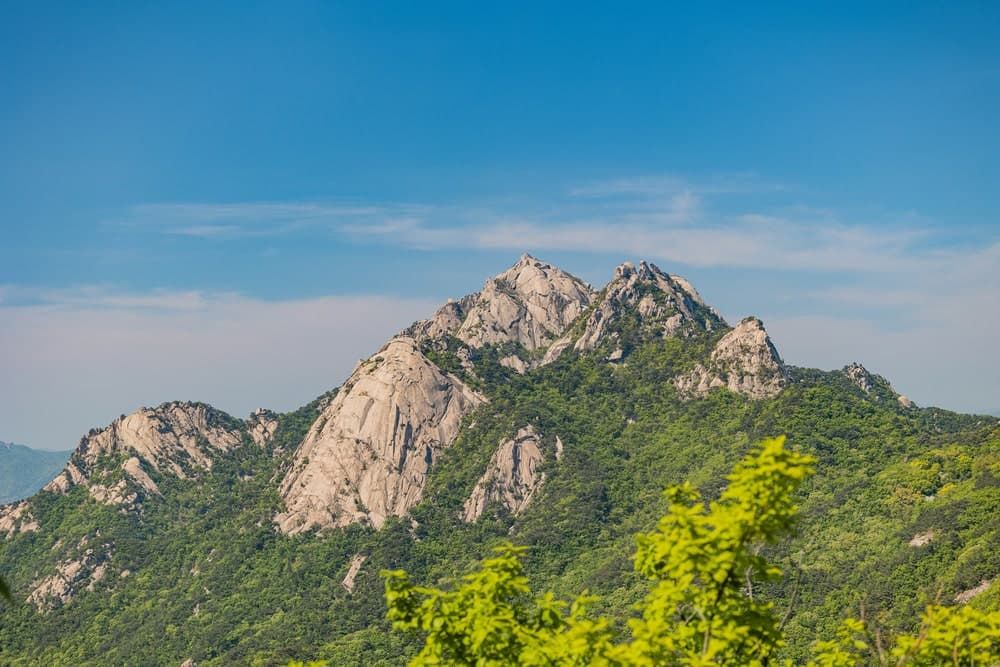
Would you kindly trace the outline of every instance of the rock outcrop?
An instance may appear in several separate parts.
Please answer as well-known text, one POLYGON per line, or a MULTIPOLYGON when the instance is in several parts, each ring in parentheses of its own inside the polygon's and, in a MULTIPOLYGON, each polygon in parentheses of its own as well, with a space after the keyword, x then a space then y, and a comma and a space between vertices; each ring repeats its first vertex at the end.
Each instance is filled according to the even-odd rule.
MULTIPOLYGON (((429 319, 415 323, 404 333, 421 341, 453 336, 474 350, 487 345, 517 344, 529 352, 545 348, 588 308, 595 295, 586 283, 554 266, 525 254, 510 269, 487 281, 481 291, 444 305, 429 319)), ((531 360, 508 356, 502 362, 520 373, 528 368, 531 360)))
POLYGON ((874 387, 874 379, 864 366, 857 362, 853 362, 845 367, 842 371, 854 385, 866 394, 870 394, 874 387))
POLYGON ((954 601, 959 604, 964 604, 968 602, 973 598, 987 591, 993 582, 993 579, 982 579, 978 585, 966 590, 960 592, 954 597, 954 601))
POLYGON ((0 534, 4 534, 8 538, 20 533, 34 532, 38 530, 39 525, 33 516, 31 510, 30 505, 28 501, 21 501, 6 505, 0 507, 0 534))
POLYGON ((55 493, 65 493, 73 486, 86 485, 90 495, 100 502, 113 505, 134 506, 144 496, 160 494, 149 472, 187 478, 212 467, 213 458, 219 453, 230 451, 242 445, 243 437, 239 422, 205 404, 174 402, 151 408, 143 408, 130 415, 121 417, 106 428, 93 430, 82 438, 66 467, 43 490, 55 493))
POLYGON ((279 421, 276 414, 269 410, 262 408, 257 408, 246 421, 246 426, 247 432, 253 442, 259 446, 264 446, 270 441, 277 429, 279 421))
MULTIPOLYGON (((543 359, 543 364, 552 362, 570 347, 579 353, 596 349, 603 341, 619 338, 618 328, 624 316, 629 315, 638 318, 640 328, 646 337, 665 337, 688 334, 698 331, 710 331, 726 324, 720 315, 705 303, 690 283, 682 277, 668 274, 652 264, 642 261, 638 267, 627 261, 616 268, 614 277, 599 296, 582 330, 564 334, 549 347, 543 359)), ((617 362, 623 355, 621 348, 617 346, 608 359, 617 362)))
POLYGON ((74 557, 58 562, 55 567, 55 572, 33 583, 31 592, 25 600, 35 606, 38 611, 46 611, 66 605, 82 590, 94 590, 96 584, 103 580, 108 573, 112 556, 112 545, 107 542, 96 547, 84 548, 80 546, 80 553, 74 557))
POLYGON ((356 578, 368 556, 360 554, 355 554, 351 559, 347 573, 341 583, 342 587, 349 592, 354 592, 356 578))
POLYGON ((907 397, 898 393, 887 379, 880 375, 869 372, 864 366, 857 362, 853 362, 839 371, 844 374, 850 382, 863 392, 870 400, 891 402, 896 401, 899 406, 905 409, 914 407, 913 402, 907 397))
POLYGON ((544 474, 538 470, 544 459, 539 437, 530 425, 519 430, 515 438, 503 441, 492 456, 485 472, 477 482, 470 496, 464 504, 463 519, 467 522, 473 522, 480 518, 490 504, 499 503, 516 516, 527 507, 544 481, 544 474))
POLYGON ((782 361, 759 319, 748 316, 739 325, 724 335, 714 347, 707 365, 699 364, 691 371, 675 379, 674 383, 682 397, 691 398, 705 395, 713 389, 724 387, 753 399, 762 399, 772 397, 780 392, 788 383, 787 372, 782 361))
POLYGON ((486 400, 455 377, 440 369, 421 353, 415 339, 404 336, 394 338, 375 355, 360 365, 311 427, 295 455, 293 465, 280 487, 287 511, 274 518, 280 530, 290 534, 360 522, 380 527, 389 516, 401 516, 420 500, 428 471, 442 450, 456 438, 463 417, 486 400))

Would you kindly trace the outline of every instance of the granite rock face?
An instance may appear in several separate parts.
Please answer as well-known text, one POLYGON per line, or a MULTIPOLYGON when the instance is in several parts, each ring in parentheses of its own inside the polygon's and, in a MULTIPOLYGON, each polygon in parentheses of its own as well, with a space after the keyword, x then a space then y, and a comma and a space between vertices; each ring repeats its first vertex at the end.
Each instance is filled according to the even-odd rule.
MULTIPOLYGON (((551 363, 570 347, 577 352, 591 351, 610 338, 618 338, 616 326, 625 315, 636 315, 644 333, 650 337, 667 337, 688 334, 698 331, 708 331, 725 326, 725 322, 717 312, 706 304, 690 283, 682 277, 668 274, 652 264, 642 261, 637 267, 628 261, 617 267, 613 278, 599 296, 581 331, 574 331, 563 335, 548 348, 542 363, 551 363)), ((621 358, 622 352, 612 351, 613 361, 621 358)))
POLYGON ((759 319, 750 316, 721 338, 714 347, 707 365, 698 364, 692 371, 674 379, 674 383, 681 395, 687 399, 706 395, 711 390, 723 387, 756 400, 772 397, 779 393, 788 383, 788 374, 781 359, 759 319))
POLYGON ((82 438, 69 463, 43 490, 55 493, 66 493, 72 486, 85 485, 96 500, 109 505, 134 506, 144 496, 160 494, 149 472, 172 475, 183 479, 211 469, 214 456, 238 448, 243 442, 241 425, 223 413, 203 404, 174 402, 151 408, 143 408, 130 415, 121 417, 104 429, 95 429, 82 438), (122 457, 128 456, 120 466, 122 475, 117 475, 105 465, 105 461, 122 457))
POLYGON ((458 433, 463 417, 486 400, 457 378, 442 371, 422 354, 415 339, 402 336, 393 339, 378 353, 360 365, 315 422, 294 455, 293 467, 286 475, 280 489, 287 510, 274 518, 280 531, 290 534, 365 521, 378 529, 389 516, 401 516, 420 500, 429 470, 442 450, 450 445, 458 433))
POLYGON ((259 446, 264 446, 270 441, 277 429, 279 424, 277 416, 274 412, 263 408, 257 408, 246 421, 246 426, 247 432, 253 442, 259 446))
POLYGON ((499 503, 516 516, 526 508, 544 481, 544 476, 538 469, 544 460, 539 437, 530 425, 519 430, 515 437, 502 442, 492 456, 485 473, 481 476, 464 505, 463 518, 466 522, 473 522, 480 518, 490 504, 499 503))
MULTIPOLYGON (((487 281, 481 291, 448 303, 437 311, 430 319, 415 323, 404 333, 421 341, 453 336, 470 348, 511 343, 519 345, 529 352, 545 348, 588 308, 595 295, 589 286, 577 278, 547 263, 525 254, 510 269, 487 281)), ((528 367, 530 359, 512 359, 509 355, 503 363, 521 373, 528 367)))

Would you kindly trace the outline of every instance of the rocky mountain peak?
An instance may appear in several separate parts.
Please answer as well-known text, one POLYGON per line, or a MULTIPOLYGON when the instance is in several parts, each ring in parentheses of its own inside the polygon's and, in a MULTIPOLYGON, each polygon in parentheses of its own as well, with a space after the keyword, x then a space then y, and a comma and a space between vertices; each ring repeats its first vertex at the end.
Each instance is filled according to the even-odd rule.
MULTIPOLYGON (((470 348, 515 343, 530 351, 546 347, 589 307, 595 295, 589 285, 561 269, 525 253, 513 266, 487 281, 480 291, 446 303, 431 318, 415 323, 403 333, 420 341, 442 341, 451 335, 470 348)), ((529 360, 514 357, 507 360, 507 365, 522 371, 530 366, 529 360)))
POLYGON ((272 411, 264 408, 258 408, 249 416, 245 423, 248 434, 253 442, 258 445, 262 446, 267 444, 273 436, 277 429, 278 425, 278 415, 272 411))
POLYGON ((616 268, 612 279, 600 294, 581 332, 577 331, 563 336, 549 348, 542 363, 548 363, 556 359, 567 349, 571 348, 578 352, 590 351, 612 338, 619 348, 611 353, 614 358, 621 358, 620 346, 626 342, 620 340, 620 329, 624 318, 630 317, 638 320, 641 335, 646 338, 682 335, 698 331, 710 331, 726 324, 721 316, 704 302, 692 285, 684 278, 666 273, 654 264, 641 261, 637 266, 631 262, 624 262, 616 268))
POLYGON ((94 429, 82 438, 65 469, 44 488, 49 492, 64 493, 76 485, 86 485, 94 499, 107 504, 132 506, 140 493, 155 494, 160 493, 148 472, 153 472, 186 478, 200 470, 211 469, 214 456, 242 445, 242 428, 238 421, 206 404, 186 402, 169 402, 153 408, 142 408, 129 415, 123 415, 103 429, 94 429))
POLYGON ((885 400, 890 401, 895 400, 903 408, 914 408, 914 403, 907 397, 898 393, 892 386, 888 379, 880 375, 871 373, 860 362, 852 362, 840 370, 852 384, 856 386, 872 400, 877 401, 885 400))
POLYGON ((518 343, 528 350, 545 347, 584 311, 594 297, 589 285, 556 267, 525 254, 514 266, 488 281, 470 305, 455 335, 471 347, 511 342, 518 343))
POLYGON ((703 396, 713 389, 724 387, 753 399, 769 398, 780 392, 788 383, 788 372, 759 318, 751 316, 743 319, 737 326, 725 334, 715 345, 706 365, 699 363, 690 372, 675 379, 674 383, 681 395, 688 398, 703 396))

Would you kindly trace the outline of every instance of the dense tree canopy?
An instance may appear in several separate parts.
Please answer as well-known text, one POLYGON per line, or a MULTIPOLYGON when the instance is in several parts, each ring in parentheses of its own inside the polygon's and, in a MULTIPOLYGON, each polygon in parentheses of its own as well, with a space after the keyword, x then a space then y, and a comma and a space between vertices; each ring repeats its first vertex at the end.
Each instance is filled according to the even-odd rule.
MULTIPOLYGON (((624 641, 618 642, 612 621, 587 614, 592 598, 585 594, 566 604, 550 594, 533 597, 520 561, 525 549, 504 544, 454 591, 414 586, 404 571, 384 571, 389 617, 396 629, 424 633, 423 649, 410 661, 411 666, 499 667, 504 665, 577 667, 584 665, 626 667, 734 665, 757 666, 773 664, 785 641, 774 603, 754 595, 755 582, 780 579, 781 573, 759 550, 789 532, 795 517, 794 492, 813 470, 814 459, 786 449, 783 438, 766 440, 737 465, 719 499, 706 504, 689 483, 667 489, 668 509, 653 532, 638 535, 634 561, 637 572, 653 582, 624 641)), ((930 606, 924 614, 918 634, 893 637, 890 649, 868 643, 863 622, 847 620, 834 638, 815 642, 812 664, 817 667, 849 667, 871 661, 899 665, 987 665, 1000 663, 1000 612, 985 613, 969 607, 930 606)))

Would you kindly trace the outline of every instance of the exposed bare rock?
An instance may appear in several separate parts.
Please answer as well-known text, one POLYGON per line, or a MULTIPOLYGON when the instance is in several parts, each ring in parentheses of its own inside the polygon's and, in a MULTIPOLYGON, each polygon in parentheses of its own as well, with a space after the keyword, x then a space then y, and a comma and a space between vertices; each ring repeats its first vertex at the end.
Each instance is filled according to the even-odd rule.
POLYGON ((260 447, 268 443, 278 428, 278 419, 276 414, 269 410, 262 408, 257 408, 246 421, 246 425, 247 431, 252 441, 260 447))
POLYGON ((854 362, 844 368, 843 371, 848 378, 866 394, 870 394, 873 388, 873 379, 870 373, 860 363, 854 362))
POLYGON ((71 486, 84 484, 86 479, 81 471, 70 461, 62 472, 57 475, 52 481, 43 488, 43 490, 55 493, 66 493, 71 486))
POLYGON ((38 530, 39 526, 37 522, 32 515, 30 505, 28 501, 22 501, 0 507, 0 533, 5 534, 8 538, 20 533, 34 532, 38 530))
POLYGON ((349 592, 353 592, 356 578, 363 564, 367 558, 367 556, 361 554, 357 554, 352 557, 348 571, 341 583, 344 589, 349 592))
POLYGON ((99 502, 133 509, 145 495, 160 495, 159 489, 149 473, 170 474, 185 479, 200 470, 211 469, 214 455, 234 449, 242 444, 242 431, 236 421, 205 404, 173 402, 153 408, 143 408, 130 415, 121 417, 104 429, 95 429, 82 438, 69 463, 43 490, 55 493, 67 493, 72 486, 87 486, 90 495, 99 502), (116 475, 114 467, 107 465, 126 456, 120 465, 121 475, 116 475))
POLYGON ((491 458, 486 471, 478 481, 464 507, 463 517, 466 522, 475 522, 491 503, 499 502, 515 515, 524 510, 544 481, 544 475, 537 470, 543 461, 539 437, 530 425, 519 430, 515 438, 503 441, 491 458))
POLYGON ((86 466, 92 466, 102 456, 126 452, 134 453, 158 471, 168 471, 181 478, 186 476, 185 468, 195 466, 210 470, 214 451, 231 451, 242 443, 240 429, 227 426, 224 414, 204 404, 173 402, 154 408, 143 408, 132 414, 115 420, 108 428, 92 432, 82 440, 72 460, 86 473, 86 466))
POLYGON ((125 473, 142 488, 151 494, 160 495, 160 492, 156 484, 143 468, 141 462, 137 457, 133 456, 126 460, 122 467, 125 473))
POLYGON ((92 498, 102 504, 121 506, 128 508, 134 508, 138 504, 139 498, 138 494, 130 486, 125 479, 120 479, 112 484, 107 485, 98 483, 89 484, 88 491, 92 498))
POLYGON ((524 374, 528 369, 528 364, 518 356, 514 355, 510 355, 500 359, 499 361, 500 365, 510 368, 519 374, 524 374))
POLYGON ((404 333, 419 340, 428 339, 439 339, 448 335, 454 335, 462 325, 468 311, 477 298, 478 294, 464 296, 460 301, 451 300, 439 309, 431 318, 417 322, 404 333))
POLYGON ((111 544, 103 544, 98 548, 88 548, 77 556, 58 563, 53 574, 35 582, 26 601, 32 604, 40 611, 53 609, 68 604, 79 591, 84 589, 93 590, 96 584, 104 578, 107 573, 112 553, 111 544))
POLYGON ((721 316, 704 302, 687 280, 664 272, 654 265, 642 261, 637 267, 628 261, 616 268, 614 277, 601 293, 582 330, 566 333, 550 346, 543 359, 542 364, 551 363, 570 347, 579 352, 593 350, 604 341, 618 336, 615 326, 625 314, 636 314, 645 332, 651 336, 669 337, 696 330, 709 331, 725 324, 721 316))
POLYGON ((550 345, 547 349, 539 365, 546 365, 558 359, 567 349, 572 348, 575 342, 574 338, 572 334, 565 334, 550 345))
POLYGON ((769 398, 780 392, 788 383, 787 373, 777 351, 771 342, 761 322, 756 317, 748 317, 719 340, 712 352, 707 366, 699 364, 690 372, 675 379, 674 383, 681 395, 688 398, 706 395, 712 389, 724 387, 753 399, 769 398))
POLYGON ((914 402, 905 395, 899 395, 897 398, 899 405, 904 408, 909 409, 914 407, 914 402))
MULTIPOLYGON (((493 344, 516 343, 531 351, 547 347, 592 303, 595 294, 587 284, 556 267, 525 254, 510 269, 487 281, 481 291, 445 305, 429 319, 415 323, 403 333, 418 340, 439 339, 449 334, 474 349, 493 344)), ((530 365, 530 359, 520 359, 517 365, 508 357, 504 364, 517 370, 523 365, 526 370, 530 365)))
POLYGON ((962 591, 955 596, 954 601, 960 604, 964 604, 968 602, 973 598, 987 591, 994 580, 986 580, 984 579, 975 587, 962 591))
POLYGON ((524 254, 517 263, 505 272, 486 282, 457 332, 457 337, 473 347, 508 342, 520 343, 529 351, 546 346, 583 312, 592 300, 594 294, 585 283, 558 268, 524 254))
POLYGON ((912 547, 921 547, 930 543, 935 538, 935 531, 930 530, 925 532, 916 534, 908 541, 908 545, 912 547))
POLYGON ((555 450, 555 456, 557 461, 561 461, 564 451, 564 445, 560 437, 556 435, 555 442, 556 447, 555 450))
POLYGON ((292 533, 365 522, 379 528, 389 516, 401 516, 420 500, 429 469, 442 450, 452 443, 466 414, 486 400, 457 378, 442 371, 421 353, 415 340, 404 336, 393 339, 374 356, 359 366, 314 424, 296 452, 293 464, 280 489, 287 510, 274 519, 282 532, 292 533))

